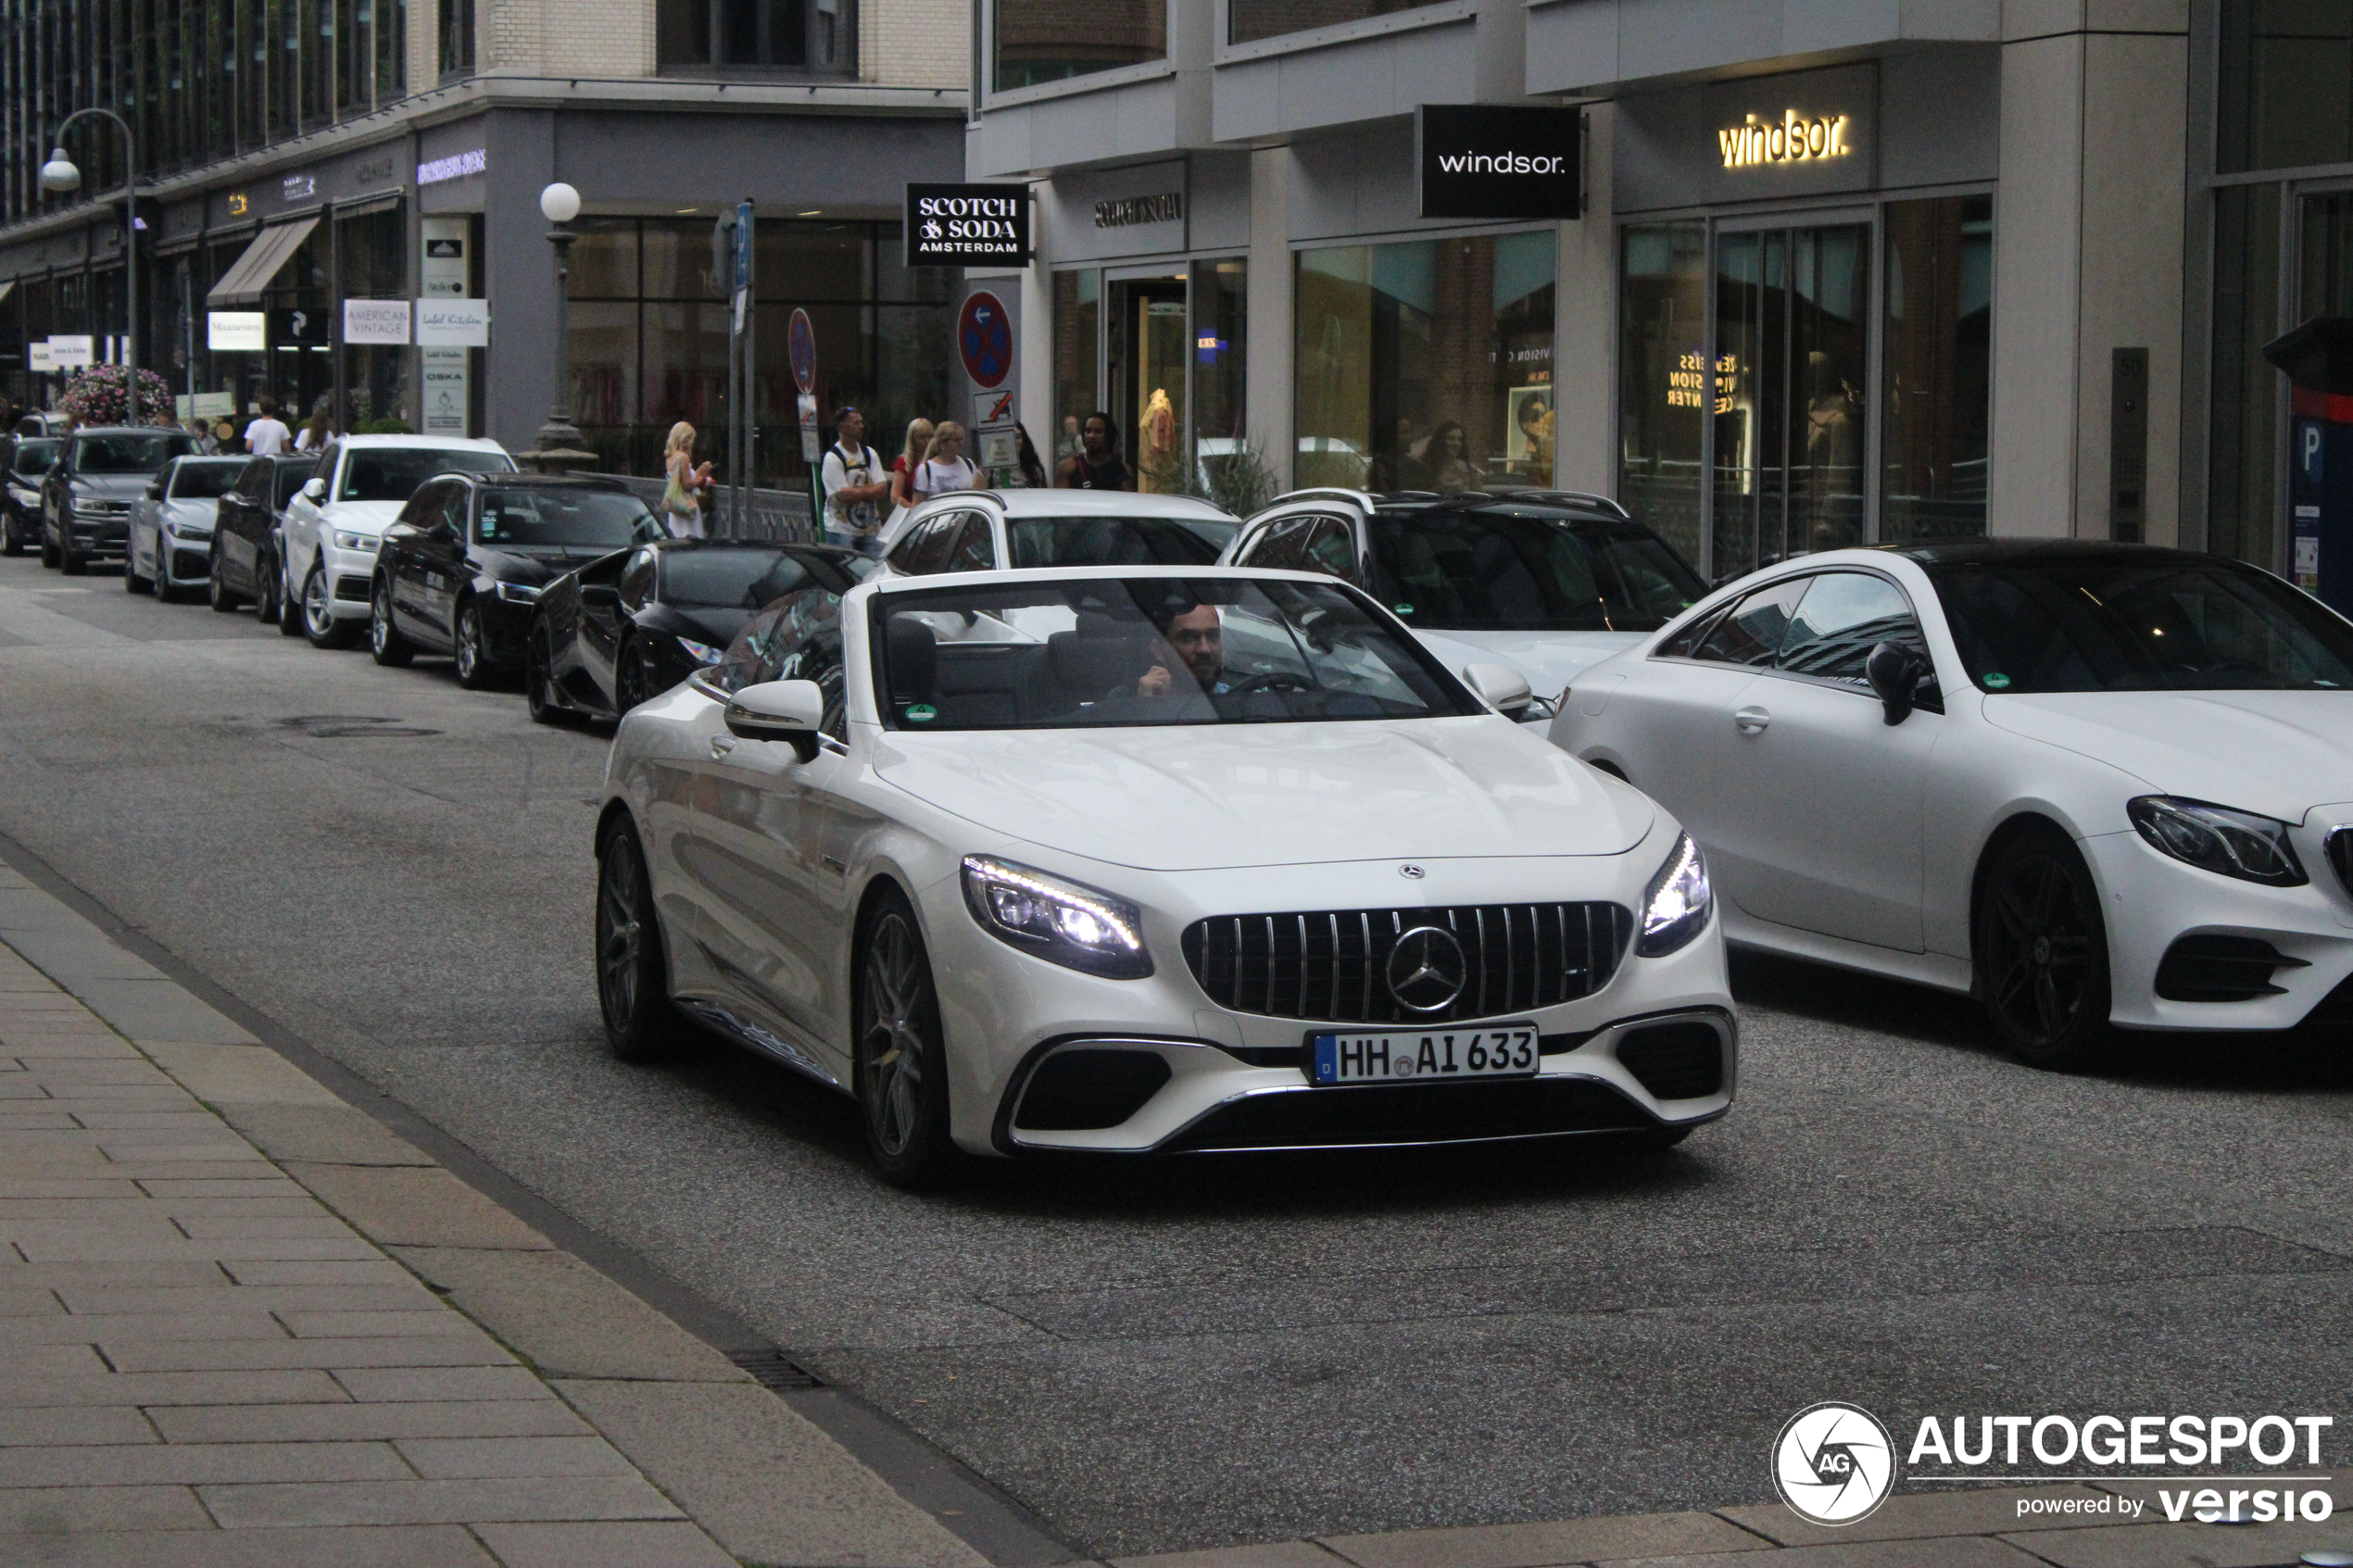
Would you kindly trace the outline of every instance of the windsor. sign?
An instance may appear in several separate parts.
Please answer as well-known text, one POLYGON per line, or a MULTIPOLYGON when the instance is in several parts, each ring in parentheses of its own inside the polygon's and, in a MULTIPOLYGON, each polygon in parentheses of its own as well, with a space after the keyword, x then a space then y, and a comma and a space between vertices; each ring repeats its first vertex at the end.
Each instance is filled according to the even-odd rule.
POLYGON ((1584 201, 1582 110, 1575 108, 1465 105, 1418 107, 1416 119, 1417 180, 1420 215, 1425 218, 1575 220, 1581 216, 1584 201))

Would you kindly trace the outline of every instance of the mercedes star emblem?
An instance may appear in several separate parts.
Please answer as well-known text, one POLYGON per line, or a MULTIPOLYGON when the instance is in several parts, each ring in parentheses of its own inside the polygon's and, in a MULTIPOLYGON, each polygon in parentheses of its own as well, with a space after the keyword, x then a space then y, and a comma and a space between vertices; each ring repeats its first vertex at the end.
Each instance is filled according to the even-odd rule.
POLYGON ((1432 926, 1420 926, 1402 934, 1392 948, 1385 969, 1388 988, 1400 1006, 1414 1013, 1429 1014, 1444 1010, 1455 1001, 1466 984, 1467 966, 1462 946, 1451 931, 1432 926))
POLYGON ((1424 868, 1417 864, 1404 863, 1400 866, 1399 870, 1402 876, 1409 880, 1420 880, 1426 875, 1424 868))

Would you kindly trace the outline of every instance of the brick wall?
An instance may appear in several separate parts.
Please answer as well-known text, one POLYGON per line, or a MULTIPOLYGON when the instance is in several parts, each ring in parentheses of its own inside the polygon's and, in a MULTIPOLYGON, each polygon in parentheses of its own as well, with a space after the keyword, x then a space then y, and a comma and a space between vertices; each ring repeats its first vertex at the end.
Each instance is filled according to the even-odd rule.
POLYGON ((651 74, 653 69, 654 0, 482 0, 479 69, 555 77, 628 78, 651 74))
POLYGON ((860 75, 866 82, 896 86, 939 87, 963 91, 970 85, 970 0, 860 0, 860 75))

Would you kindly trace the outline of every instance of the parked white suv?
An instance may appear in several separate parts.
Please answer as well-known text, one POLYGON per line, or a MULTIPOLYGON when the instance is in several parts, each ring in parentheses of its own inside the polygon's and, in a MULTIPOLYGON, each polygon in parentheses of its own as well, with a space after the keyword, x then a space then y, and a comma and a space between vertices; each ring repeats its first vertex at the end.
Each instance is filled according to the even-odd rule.
POLYGON ((320 469, 288 505, 283 526, 283 597, 280 601, 299 617, 302 630, 316 647, 350 646, 364 631, 371 609, 371 586, 381 537, 420 484, 438 474, 454 471, 513 472, 518 466, 505 449, 491 440, 409 435, 353 435, 331 442, 322 453, 320 469))

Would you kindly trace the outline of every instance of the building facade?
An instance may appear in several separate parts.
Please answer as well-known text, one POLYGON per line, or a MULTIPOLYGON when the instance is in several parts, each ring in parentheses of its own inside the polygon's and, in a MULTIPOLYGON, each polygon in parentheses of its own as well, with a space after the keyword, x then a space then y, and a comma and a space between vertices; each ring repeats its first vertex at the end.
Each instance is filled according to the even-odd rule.
POLYGON ((1197 460, 1251 449, 1287 483, 1438 488, 1531 482, 1616 495, 1715 577, 1828 546, 1969 533, 2120 538, 2211 547, 2286 571, 2286 386, 2259 348, 2296 321, 2341 309, 2353 212, 2353 6, 2245 0, 1107 0, 1077 17, 1060 0, 979 0, 969 176, 1029 182, 1037 196, 1038 262, 989 286, 1020 305, 1022 408, 1062 435, 1088 410, 1110 411, 1139 461, 1172 483, 1197 460), (1574 105, 1585 117, 1586 210, 1573 221, 1462 223, 1419 217, 1412 118, 1417 104, 1574 105))
POLYGON ((92 104, 124 115, 137 138, 141 203, 138 361, 164 375, 191 413, 242 419, 266 392, 297 419, 327 398, 352 427, 385 421, 531 445, 552 404, 556 271, 538 193, 560 179, 584 197, 571 264, 571 406, 588 443, 621 471, 657 471, 663 433, 679 419, 699 426, 706 452, 724 451, 730 314, 711 248, 716 216, 749 198, 758 216, 756 348, 760 482, 796 483, 803 471, 786 332, 790 310, 806 307, 817 330, 817 395, 874 405, 879 421, 933 408, 949 394, 953 273, 900 266, 900 185, 960 174, 971 31, 953 0, 0 0, 0 392, 33 403, 56 389, 27 370, 26 345, 86 332, 110 359, 125 329, 120 135, 87 119, 68 136, 85 184, 68 201, 39 191, 37 173, 66 115, 92 104), (486 300, 487 343, 479 347, 345 343, 346 300, 486 300), (222 316, 260 317, 260 342, 215 332, 222 316))

